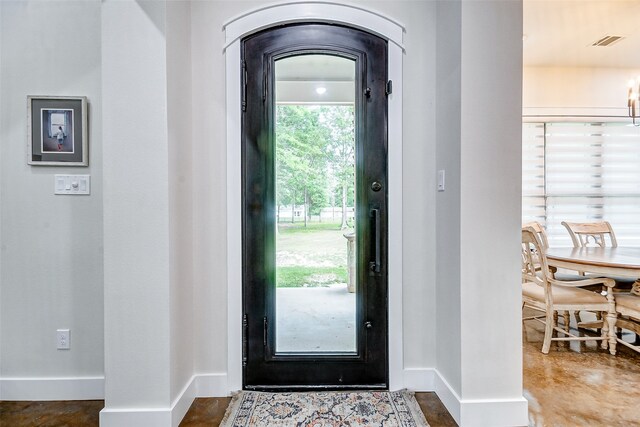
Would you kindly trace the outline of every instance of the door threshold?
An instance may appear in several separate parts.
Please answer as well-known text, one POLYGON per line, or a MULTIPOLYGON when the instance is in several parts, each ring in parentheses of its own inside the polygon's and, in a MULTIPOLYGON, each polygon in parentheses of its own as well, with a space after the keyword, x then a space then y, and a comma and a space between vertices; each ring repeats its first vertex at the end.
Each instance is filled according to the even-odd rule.
POLYGON ((244 390, 253 391, 278 392, 290 392, 313 391, 360 391, 373 390, 377 391, 384 390, 388 390, 388 385, 384 384, 370 384, 368 385, 248 385, 244 387, 244 390))

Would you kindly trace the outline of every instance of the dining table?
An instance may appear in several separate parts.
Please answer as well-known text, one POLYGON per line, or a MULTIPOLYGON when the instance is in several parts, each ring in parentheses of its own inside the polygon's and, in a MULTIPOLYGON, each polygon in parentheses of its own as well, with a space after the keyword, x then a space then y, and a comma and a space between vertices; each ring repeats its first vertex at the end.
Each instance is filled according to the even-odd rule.
MULTIPOLYGON (((547 259, 549 266, 609 277, 625 277, 636 279, 631 290, 632 294, 640 297, 640 247, 619 247, 555 247, 547 249, 547 259)), ((636 331, 640 330, 635 326, 635 322, 619 318, 617 323, 622 327, 636 331)), ((579 322, 577 327, 586 328, 600 327, 602 321, 579 322)), ((630 345, 618 338, 616 341, 637 350, 636 346, 630 345)))
MULTIPOLYGON (((597 275, 626 277, 636 279, 640 279, 640 247, 619 247, 552 247, 547 250, 547 256, 548 264, 554 267, 590 273, 597 275)), ((634 285, 638 285, 638 280, 634 285)))

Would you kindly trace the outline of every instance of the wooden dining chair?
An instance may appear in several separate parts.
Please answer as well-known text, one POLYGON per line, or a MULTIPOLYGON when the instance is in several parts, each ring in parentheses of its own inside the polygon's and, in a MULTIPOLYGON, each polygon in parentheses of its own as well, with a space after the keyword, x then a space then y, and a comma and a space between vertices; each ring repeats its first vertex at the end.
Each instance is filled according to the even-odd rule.
POLYGON ((601 246, 599 247, 617 247, 617 242, 615 234, 609 222, 605 221, 599 222, 593 222, 581 223, 564 221, 560 223, 568 230, 574 247, 601 246), (607 245, 607 239, 609 242, 607 245))
MULTIPOLYGON (((534 221, 523 224, 522 229, 529 227, 534 230, 540 241, 545 252, 549 247, 547 234, 545 229, 538 221, 534 221)), ((557 267, 549 266, 550 270, 554 278, 558 280, 571 281, 584 279, 583 275, 567 273, 568 272, 558 272, 557 267)), ((568 330, 570 321, 570 313, 566 311, 562 313, 565 329, 568 330)), ((580 317, 578 313, 575 320, 580 322, 580 317)), ((555 315, 557 319, 557 313, 555 315)))
MULTIPOLYGON (((608 221, 581 223, 563 221, 561 224, 568 230, 574 246, 575 248, 593 246, 606 247, 618 247, 617 240, 613 229, 611 225, 608 221)), ((614 276, 604 276, 614 280, 616 285, 614 290, 617 294, 632 291, 636 282, 639 278, 634 278, 614 276)), ((598 325, 601 318, 600 313, 596 313, 598 321, 589 323, 582 323, 581 317, 579 312, 575 312, 574 315, 578 324, 582 326, 587 327, 598 325)), ((621 320, 621 325, 633 326, 628 329, 636 333, 636 343, 640 338, 640 329, 634 321, 626 322, 621 320)), ((620 294, 623 304, 630 302, 637 304, 636 301, 624 294, 620 294)), ((623 310, 630 311, 634 308, 625 306, 623 310)), ((592 287, 591 290, 599 290, 592 287)), ((581 271, 580 274, 585 275, 581 271)))
MULTIPOLYGON (((537 221, 534 221, 523 224, 522 229, 529 227, 534 230, 540 241, 545 252, 549 247, 548 239, 546 231, 544 227, 537 221)), ((550 266, 551 271, 554 275, 555 279, 568 281, 571 280, 580 280, 584 278, 583 275, 574 274, 558 272, 556 267, 550 266)))
MULTIPOLYGON (((522 225, 522 229, 531 228, 536 234, 541 243, 544 250, 548 249, 548 241, 547 236, 545 230, 539 222, 534 221, 522 225)), ((538 258, 538 254, 534 252, 532 254, 535 265, 537 271, 541 269, 541 264, 538 258)), ((553 267, 549 267, 553 269, 552 272, 555 272, 556 269, 553 267)))
POLYGON ((542 312, 543 314, 523 318, 523 321, 530 320, 539 321, 545 325, 545 331, 542 349, 543 354, 549 353, 551 341, 577 341, 598 340, 602 341, 601 348, 609 348, 611 355, 616 353, 616 337, 614 332, 616 320, 615 300, 611 290, 616 283, 611 279, 605 278, 587 278, 575 281, 562 281, 554 278, 549 268, 546 256, 546 250, 536 232, 532 227, 522 229, 522 286, 523 306, 542 312), (557 325, 555 313, 562 311, 579 311, 581 310, 596 311, 605 313, 600 336, 578 336, 572 333, 568 328, 560 329, 557 325), (582 286, 593 285, 601 284, 606 291, 605 295, 581 289, 582 286), (554 337, 554 331, 563 335, 554 337))
POLYGON ((542 245, 545 250, 549 248, 548 240, 545 228, 537 221, 534 221, 523 224, 522 227, 524 229, 528 227, 533 229, 540 240, 542 245))
POLYGON ((638 338, 640 334, 640 296, 629 293, 630 294, 616 294, 616 308, 618 315, 615 327, 628 330, 635 333, 635 342, 631 343, 624 341, 621 336, 617 337, 617 342, 626 346, 640 353, 640 347, 638 338))
MULTIPOLYGON (((580 223, 563 221, 561 224, 567 229, 573 242, 573 246, 577 248, 582 247, 594 246, 605 247, 618 247, 617 240, 613 229, 609 222, 605 221, 599 222, 580 223)), ((626 290, 631 289, 636 280, 635 278, 606 276, 615 279, 617 290, 626 290)))

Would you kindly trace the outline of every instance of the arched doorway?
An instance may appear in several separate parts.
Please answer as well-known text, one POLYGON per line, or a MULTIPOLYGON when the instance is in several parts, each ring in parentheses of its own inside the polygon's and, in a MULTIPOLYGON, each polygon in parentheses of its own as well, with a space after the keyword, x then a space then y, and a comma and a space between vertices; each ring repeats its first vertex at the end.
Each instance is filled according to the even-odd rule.
POLYGON ((388 98, 388 187, 389 243, 388 274, 389 283, 388 296, 388 353, 389 388, 393 390, 403 388, 402 291, 402 71, 403 48, 402 43, 404 28, 396 22, 378 13, 374 13, 359 7, 320 2, 273 5, 247 12, 227 22, 224 27, 227 43, 225 47, 226 68, 227 158, 227 286, 228 317, 227 332, 228 341, 226 386, 228 390, 236 390, 242 387, 242 256, 242 184, 240 143, 241 139, 241 92, 240 55, 241 39, 262 29, 286 23, 315 22, 339 23, 357 28, 362 28, 387 40, 388 68, 388 79, 393 81, 393 92, 388 98))

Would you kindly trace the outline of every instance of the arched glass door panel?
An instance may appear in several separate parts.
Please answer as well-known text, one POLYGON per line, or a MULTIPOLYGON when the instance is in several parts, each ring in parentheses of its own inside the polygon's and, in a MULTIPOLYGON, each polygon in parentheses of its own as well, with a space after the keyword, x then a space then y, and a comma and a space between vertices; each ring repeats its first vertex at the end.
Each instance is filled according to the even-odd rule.
POLYGON ((344 57, 322 54, 304 54, 275 60, 275 146, 276 264, 276 353, 356 353, 356 327, 355 222, 356 214, 355 175, 355 61, 344 57))

